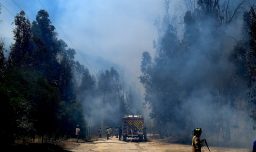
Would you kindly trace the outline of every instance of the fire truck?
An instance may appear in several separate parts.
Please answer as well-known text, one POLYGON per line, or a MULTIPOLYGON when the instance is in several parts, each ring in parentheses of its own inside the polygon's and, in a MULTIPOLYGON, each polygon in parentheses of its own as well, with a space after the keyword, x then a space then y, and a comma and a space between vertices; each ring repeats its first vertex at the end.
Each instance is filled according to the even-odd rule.
POLYGON ((136 139, 140 141, 146 141, 147 139, 146 133, 146 129, 144 125, 144 118, 140 115, 127 115, 122 118, 122 137, 123 141, 127 141, 128 138, 132 139, 136 139))

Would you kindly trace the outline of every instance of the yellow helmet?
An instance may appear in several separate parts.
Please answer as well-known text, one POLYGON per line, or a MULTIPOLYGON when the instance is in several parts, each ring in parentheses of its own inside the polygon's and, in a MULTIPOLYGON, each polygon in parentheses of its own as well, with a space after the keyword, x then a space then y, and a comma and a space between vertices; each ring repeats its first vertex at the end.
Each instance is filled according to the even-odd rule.
POLYGON ((202 131, 202 129, 200 128, 195 128, 194 131, 194 135, 201 135, 202 131))

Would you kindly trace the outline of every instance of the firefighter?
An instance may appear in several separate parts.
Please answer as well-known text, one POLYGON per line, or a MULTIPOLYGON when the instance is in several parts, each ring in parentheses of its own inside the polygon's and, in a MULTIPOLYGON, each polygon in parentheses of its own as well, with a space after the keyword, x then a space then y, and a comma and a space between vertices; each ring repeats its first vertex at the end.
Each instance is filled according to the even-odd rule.
POLYGON ((253 152, 256 152, 256 139, 253 143, 253 152))
POLYGON ((109 139, 110 135, 110 128, 107 128, 106 131, 107 137, 107 141, 109 139))
POLYGON ((111 136, 108 136, 112 138, 113 134, 113 130, 110 126, 109 131, 109 135, 111 136))
POLYGON ((80 128, 78 124, 76 126, 75 133, 77 142, 78 142, 80 134, 80 128))
POLYGON ((120 126, 118 129, 118 134, 119 140, 121 140, 122 132, 122 128, 120 126))
POLYGON ((118 130, 119 130, 117 126, 115 129, 115 137, 118 138, 118 130))
POLYGON ((202 129, 201 128, 197 128, 195 129, 194 130, 194 135, 192 139, 192 152, 201 152, 201 147, 202 149, 203 144, 207 147, 209 152, 211 152, 206 139, 202 139, 201 141, 200 137, 202 133, 202 129))
POLYGON ((98 134, 99 138, 102 138, 102 131, 100 127, 98 130, 98 134))
POLYGON ((192 152, 201 152, 201 148, 202 146, 200 138, 202 131, 202 129, 201 128, 198 128, 194 129, 194 134, 192 140, 192 152))
POLYGON ((144 141, 147 141, 147 133, 146 129, 148 128, 144 127, 143 130, 144 141))

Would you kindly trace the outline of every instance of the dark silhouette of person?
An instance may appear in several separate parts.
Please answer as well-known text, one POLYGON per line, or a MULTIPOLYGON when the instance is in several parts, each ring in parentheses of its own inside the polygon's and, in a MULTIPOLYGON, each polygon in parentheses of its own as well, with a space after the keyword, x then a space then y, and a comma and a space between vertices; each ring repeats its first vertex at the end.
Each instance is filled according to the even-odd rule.
POLYGON ((200 137, 202 132, 202 129, 201 128, 198 128, 194 129, 194 135, 192 139, 192 152, 201 152, 201 148, 202 146, 200 137))
POLYGON ((106 131, 107 137, 107 141, 110 137, 110 128, 107 128, 106 131))
POLYGON ((78 123, 76 126, 75 132, 76 138, 77 143, 78 142, 80 134, 80 129, 78 123))
POLYGON ((253 143, 253 151, 251 152, 256 152, 256 139, 253 143))
POLYGON ((98 134, 99 138, 102 138, 102 131, 100 127, 98 130, 98 134))
POLYGON ((119 140, 121 140, 122 134, 122 128, 120 126, 118 129, 118 134, 119 140))

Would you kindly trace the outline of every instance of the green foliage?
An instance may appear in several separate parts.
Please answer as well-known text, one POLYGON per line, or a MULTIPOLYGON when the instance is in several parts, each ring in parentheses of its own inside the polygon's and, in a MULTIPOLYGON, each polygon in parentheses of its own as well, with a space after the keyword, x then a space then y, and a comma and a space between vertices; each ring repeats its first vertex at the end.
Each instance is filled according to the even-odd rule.
POLYGON ((51 23, 48 13, 44 10, 40 10, 37 15, 31 27, 29 20, 25 16, 25 12, 21 11, 15 18, 14 41, 16 42, 12 45, 7 67, 4 58, 3 47, 3 43, 0 44, 0 70, 1 74, 0 83, 0 93, 1 117, 5 124, 0 127, 0 134, 2 138, 7 139, 5 143, 12 143, 16 138, 33 137, 36 135, 51 137, 57 137, 70 136, 74 135, 75 124, 80 124, 81 128, 85 130, 84 113, 81 102, 77 98, 75 92, 75 79, 73 73, 76 69, 74 60, 75 50, 69 48, 64 41, 57 38, 54 27, 51 23))
POLYGON ((8 93, 5 86, 1 83, 0 88, 0 100, 1 98, 0 105, 0 118, 2 121, 3 122, 0 127, 0 136, 2 137, 0 140, 1 144, 3 145, 7 145, 13 143, 15 136, 16 121, 15 116, 15 112, 12 105, 11 106, 10 100, 8 96, 8 93))
POLYGON ((253 86, 256 81, 256 62, 255 64, 256 56, 256 13, 254 8, 251 8, 249 12, 244 15, 246 24, 249 29, 248 31, 247 29, 248 37, 249 37, 248 40, 247 45, 248 43, 248 50, 246 56, 247 54, 248 69, 250 77, 250 79, 253 86))
POLYGON ((239 46, 236 48, 241 51, 241 54, 239 55, 243 55, 245 59, 245 61, 239 64, 243 66, 246 72, 246 78, 248 79, 245 79, 248 84, 250 89, 249 94, 249 101, 251 101, 252 105, 253 105, 251 110, 252 110, 251 116, 255 123, 256 121, 256 112, 255 108, 256 104, 256 98, 255 94, 256 86, 256 41, 256 9, 252 7, 251 7, 249 11, 244 14, 244 19, 245 23, 244 28, 244 32, 247 37, 241 42, 243 47, 239 46))
POLYGON ((22 11, 15 17, 15 21, 14 22, 16 27, 13 32, 14 34, 14 38, 15 42, 12 47, 11 50, 11 52, 9 56, 9 64, 12 66, 21 66, 19 67, 28 66, 32 61, 31 57, 32 53, 32 49, 31 34, 31 26, 29 20, 25 18, 25 13, 26 12, 22 11))
POLYGON ((34 79, 36 76, 34 73, 24 69, 15 69, 17 68, 6 71, 6 75, 5 79, 1 81, 1 92, 4 97, 0 99, 3 99, 2 103, 3 102, 7 102, 7 107, 5 108, 9 109, 7 113, 10 113, 11 117, 11 120, 10 120, 5 123, 9 123, 13 124, 12 129, 11 128, 9 134, 14 136, 15 133, 16 137, 25 136, 30 136, 34 129, 33 126, 33 121, 31 116, 32 104, 32 98, 34 94, 33 89, 36 85, 34 79))
POLYGON ((4 77, 5 65, 4 49, 4 43, 0 41, 0 80, 4 77))

